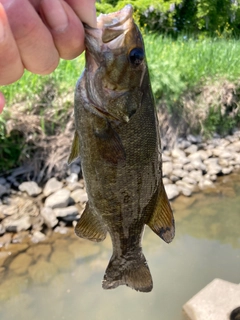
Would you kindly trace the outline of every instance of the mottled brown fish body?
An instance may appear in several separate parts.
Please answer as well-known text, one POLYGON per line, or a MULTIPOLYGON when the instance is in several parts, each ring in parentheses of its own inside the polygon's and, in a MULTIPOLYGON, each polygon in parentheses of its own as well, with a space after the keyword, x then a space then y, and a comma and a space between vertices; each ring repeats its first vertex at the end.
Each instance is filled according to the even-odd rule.
POLYGON ((145 223, 166 242, 170 242, 174 236, 174 221, 171 209, 162 182, 161 158, 159 129, 144 51, 143 41, 140 33, 132 18, 132 7, 128 5, 121 11, 107 15, 101 15, 98 19, 98 29, 86 28, 86 68, 77 85, 75 99, 75 115, 76 131, 69 162, 80 156, 83 173, 85 179, 88 196, 88 203, 75 229, 78 236, 94 241, 101 241, 105 239, 106 233, 110 233, 113 246, 113 254, 106 271, 103 282, 103 288, 110 289, 124 284, 142 292, 152 291, 152 279, 141 246, 141 240, 145 223))

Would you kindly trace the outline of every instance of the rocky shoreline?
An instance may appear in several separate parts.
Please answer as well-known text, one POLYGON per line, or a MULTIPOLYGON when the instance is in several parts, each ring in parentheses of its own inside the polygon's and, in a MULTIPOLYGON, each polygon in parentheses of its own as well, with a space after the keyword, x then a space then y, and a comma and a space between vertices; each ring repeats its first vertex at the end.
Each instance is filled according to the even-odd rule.
MULTIPOLYGON (((9 175, 0 177, 0 248, 7 244, 22 242, 25 237, 30 238, 33 243, 37 243, 46 239, 49 233, 53 232, 65 233, 67 226, 75 225, 81 214, 87 201, 87 195, 83 179, 81 177, 81 168, 80 163, 74 163, 67 169, 67 178, 59 182, 54 176, 45 185, 41 187, 34 181, 19 182, 18 180, 25 168, 18 168, 9 175)), ((214 188, 214 182, 217 180, 218 176, 227 175, 240 170, 240 131, 236 131, 233 135, 222 138, 216 136, 212 139, 208 141, 202 141, 201 137, 189 135, 186 139, 179 139, 172 150, 164 150, 162 154, 163 168, 163 180, 169 199, 172 200, 181 194, 189 198, 194 193, 206 188, 214 188)))

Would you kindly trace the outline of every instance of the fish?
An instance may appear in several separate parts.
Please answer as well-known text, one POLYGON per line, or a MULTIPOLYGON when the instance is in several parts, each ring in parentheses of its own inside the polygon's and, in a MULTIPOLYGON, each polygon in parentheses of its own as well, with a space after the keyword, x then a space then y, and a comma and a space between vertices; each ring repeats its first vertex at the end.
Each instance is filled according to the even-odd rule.
POLYGON ((142 251, 141 242, 146 224, 156 234, 167 243, 171 242, 175 235, 174 217, 162 180, 161 144, 157 114, 150 81, 142 35, 133 18, 133 9, 131 5, 126 5, 122 10, 107 14, 101 14, 97 19, 97 27, 93 28, 85 25, 85 57, 86 61, 85 68, 76 85, 74 109, 75 125, 76 129, 68 162, 69 164, 80 157, 83 176, 85 181, 88 198, 85 209, 75 227, 76 236, 96 242, 104 241, 108 232, 111 238, 113 251, 102 282, 103 289, 113 289, 121 285, 125 285, 140 292, 150 292, 153 287, 153 280, 145 257, 142 251))

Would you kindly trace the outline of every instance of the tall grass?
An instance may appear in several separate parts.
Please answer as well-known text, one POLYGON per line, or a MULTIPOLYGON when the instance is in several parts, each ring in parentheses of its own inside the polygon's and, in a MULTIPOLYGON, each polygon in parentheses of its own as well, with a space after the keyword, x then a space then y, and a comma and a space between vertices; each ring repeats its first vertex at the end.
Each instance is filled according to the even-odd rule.
MULTIPOLYGON (((147 58, 151 76, 153 89, 156 99, 160 99, 162 95, 166 96, 171 100, 176 100, 185 90, 194 86, 208 78, 214 80, 218 78, 223 77, 229 80, 234 80, 240 78, 240 42, 236 40, 212 39, 197 40, 180 37, 176 40, 166 37, 147 34, 144 38, 147 58)), ((0 88, 3 92, 9 105, 14 101, 25 99, 29 100, 34 99, 35 94, 39 94, 43 89, 46 84, 51 83, 55 86, 60 94, 66 91, 73 90, 76 82, 84 67, 84 54, 76 59, 69 61, 61 61, 57 69, 51 75, 42 77, 26 72, 21 80, 11 85, 0 88)))
POLYGON ((163 94, 174 100, 175 100, 188 88, 195 86, 207 79, 214 81, 219 78, 225 78, 229 80, 237 80, 240 76, 240 42, 236 40, 214 39, 195 40, 191 39, 188 40, 183 37, 176 40, 160 36, 148 35, 145 39, 146 52, 151 76, 153 89, 156 99, 160 99, 163 94))
POLYGON ((48 84, 55 86, 59 94, 61 94, 74 88, 75 84, 81 73, 84 67, 84 55, 83 55, 71 61, 61 60, 59 66, 52 74, 45 76, 34 75, 27 71, 26 70, 23 76, 20 80, 8 86, 4 86, 0 87, 0 89, 4 94, 8 105, 10 105, 14 102, 19 102, 23 100, 30 100, 34 99, 36 94, 39 95, 43 91, 44 87, 48 84))
MULTIPOLYGON (((211 39, 197 40, 180 37, 176 40, 167 37, 157 36, 152 34, 148 34, 144 36, 145 42, 146 54, 151 77, 152 86, 156 99, 162 101, 167 107, 168 112, 173 115, 177 113, 182 117, 184 107, 181 100, 185 93, 192 90, 196 96, 198 86, 208 83, 215 82, 217 79, 222 78, 235 82, 240 78, 240 44, 237 40, 211 39)), ((54 88, 54 95, 61 95, 69 92, 73 92, 76 82, 80 75, 84 67, 84 54, 73 61, 61 61, 58 67, 51 75, 42 77, 26 72, 22 78, 17 82, 11 85, 0 88, 0 91, 4 93, 7 103, 5 111, 0 117, 0 168, 10 168, 18 163, 19 154, 21 153, 21 141, 17 140, 15 136, 6 136, 5 124, 7 119, 11 117, 11 106, 16 102, 24 101, 24 108, 27 104, 26 112, 32 112, 40 114, 42 130, 47 134, 55 134, 56 129, 63 124, 66 125, 67 119, 68 109, 72 104, 67 104, 63 106, 58 103, 44 102, 39 108, 39 103, 34 103, 45 97, 48 90, 54 88), (12 159, 4 162, 5 158, 12 159)), ((219 128, 227 127, 227 131, 240 123, 240 113, 235 112, 234 116, 222 115, 221 111, 219 106, 210 105, 211 112, 206 111, 207 119, 203 124, 206 128, 206 132, 217 132, 219 128)), ((194 126, 192 122, 188 121, 189 126, 194 130, 194 126)), ((193 102, 194 107, 197 111, 198 106, 193 102)), ((235 86, 239 91, 240 85, 235 86)), ((191 109, 186 111, 191 113, 191 109)))

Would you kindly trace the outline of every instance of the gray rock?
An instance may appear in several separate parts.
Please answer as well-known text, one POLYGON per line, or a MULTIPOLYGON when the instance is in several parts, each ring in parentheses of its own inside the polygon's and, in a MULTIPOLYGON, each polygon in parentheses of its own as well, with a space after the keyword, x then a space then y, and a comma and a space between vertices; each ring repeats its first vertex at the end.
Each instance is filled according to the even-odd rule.
POLYGON ((202 179, 199 183, 198 185, 200 189, 202 189, 212 187, 214 186, 212 181, 207 179, 202 179))
POLYGON ((219 161, 219 165, 224 168, 227 167, 228 167, 228 166, 230 162, 230 161, 226 159, 221 159, 220 157, 219 161))
POLYGON ((182 141, 178 141, 177 146, 177 148, 181 149, 185 149, 189 147, 191 144, 192 143, 186 140, 180 140, 182 141))
POLYGON ((169 200, 171 200, 177 197, 180 193, 178 187, 174 184, 169 184, 165 186, 165 189, 169 200))
POLYGON ((50 179, 49 179, 46 184, 43 190, 43 193, 45 197, 46 197, 55 192, 61 189, 63 185, 64 184, 60 181, 59 181, 54 177, 50 179))
POLYGON ((198 150, 197 153, 200 157, 202 161, 203 161, 211 157, 212 155, 212 151, 210 150, 198 150))
POLYGON ((191 190, 187 188, 182 186, 178 186, 178 187, 180 191, 184 196, 189 197, 192 195, 192 191, 191 190))
POLYGON ((171 174, 169 178, 170 178, 170 180, 174 183, 179 180, 180 180, 180 177, 175 175, 171 174))
POLYGON ((52 208, 60 208, 67 207, 68 203, 69 205, 70 197, 70 191, 66 189, 62 189, 55 192, 46 198, 44 206, 52 208))
POLYGON ((165 177, 164 176, 162 180, 164 185, 171 184, 172 183, 171 180, 165 177))
POLYGON ((4 196, 3 195, 8 193, 8 191, 5 185, 0 184, 0 197, 4 196))
MULTIPOLYGON (((5 233, 4 235, 0 237, 0 247, 3 247, 5 245, 9 245, 11 242, 12 238, 12 234, 10 233, 5 233)), ((0 256, 1 258, 1 254, 0 256)))
POLYGON ((195 189, 195 185, 187 183, 187 182, 183 180, 180 180, 176 182, 177 187, 180 188, 180 187, 183 188, 187 189, 191 191, 193 191, 195 189))
POLYGON ((82 183, 78 182, 72 182, 74 183, 69 183, 66 187, 68 190, 73 191, 79 189, 83 189, 83 187, 84 187, 82 183))
POLYGON ((215 279, 193 297, 185 304, 184 303, 183 309, 187 316, 189 320, 228 320, 230 314, 233 309, 239 306, 240 298, 240 284, 236 284, 232 283, 219 279, 215 279))
POLYGON ((183 170, 186 171, 190 172, 194 170, 194 168, 192 164, 190 163, 192 162, 188 163, 183 166, 183 170))
POLYGON ((81 169, 80 166, 74 163, 72 164, 71 164, 70 168, 70 172, 73 173, 77 174, 78 175, 79 174, 81 169))
POLYGON ((57 226, 54 230, 55 233, 66 234, 68 233, 68 228, 64 226, 57 226))
POLYGON ((207 174, 203 177, 207 180, 216 181, 217 179, 217 175, 211 175, 207 174))
POLYGON ((227 168, 222 168, 222 172, 224 175, 228 175, 229 174, 233 171, 233 167, 231 166, 227 168))
POLYGON ((203 161, 205 165, 208 165, 206 166, 210 165, 214 165, 218 164, 218 158, 216 157, 212 157, 214 158, 210 158, 203 161))
POLYGON ((171 162, 172 160, 172 158, 171 157, 166 155, 163 153, 162 156, 162 162, 171 162))
POLYGON ((187 148, 184 150, 186 154, 192 154, 197 152, 198 148, 198 146, 194 144, 191 145, 187 148))
POLYGON ((207 169, 208 174, 211 175, 217 175, 221 173, 222 172, 222 168, 221 166, 216 164, 217 165, 212 164, 214 165, 209 165, 207 169))
POLYGON ((190 134, 187 136, 187 140, 192 143, 197 144, 201 143, 202 142, 202 138, 199 136, 194 136, 190 134))
POLYGON ((19 218, 18 216, 12 217, 14 216, 12 216, 5 218, 2 222, 3 225, 6 229, 6 231, 11 232, 18 232, 22 231, 27 230, 31 227, 30 217, 28 216, 23 216, 19 218))
POLYGON ((51 228, 55 227, 58 223, 58 219, 56 217, 55 213, 52 208, 48 207, 43 207, 41 210, 41 214, 44 219, 44 221, 49 228, 51 228))
POLYGON ((240 141, 237 141, 233 143, 232 146, 233 150, 236 152, 240 152, 240 141))
POLYGON ((163 176, 168 176, 172 173, 173 167, 173 166, 172 162, 163 162, 162 164, 162 168, 163 176))
POLYGON ((229 159, 227 160, 232 159, 233 159, 235 154, 232 152, 230 152, 226 150, 224 151, 223 152, 219 154, 219 157, 222 159, 229 159))
POLYGON ((172 174, 178 177, 182 178, 188 175, 188 172, 185 171, 180 169, 176 169, 174 170, 173 170, 172 174))
POLYGON ((39 231, 34 231, 32 235, 31 240, 33 243, 37 243, 45 240, 46 239, 46 235, 43 233, 39 231))
POLYGON ((197 183, 197 181, 191 177, 187 176, 186 176, 181 180, 184 181, 186 183, 194 185, 198 184, 197 183))
POLYGON ((18 188, 19 188, 19 190, 23 192, 27 192, 29 196, 35 196, 39 195, 42 191, 42 190, 38 185, 36 182, 32 181, 26 181, 28 182, 24 182, 20 184, 18 188))
POLYGON ((206 171, 206 167, 200 159, 196 159, 191 162, 194 168, 194 169, 204 171, 206 171))
POLYGON ((71 197, 74 201, 76 203, 80 202, 83 203, 88 201, 88 197, 86 191, 83 189, 78 189, 71 192, 71 197))
POLYGON ((198 182, 201 180, 203 175, 201 170, 192 170, 189 174, 188 176, 192 178, 198 182))
POLYGON ((184 165, 190 163, 190 159, 187 157, 182 157, 180 158, 176 158, 172 159, 174 160, 174 163, 178 163, 183 166, 184 165))
POLYGON ((57 217, 60 217, 65 219, 63 220, 69 221, 73 221, 80 218, 79 211, 78 213, 78 208, 75 206, 68 206, 70 207, 62 208, 58 208, 54 209, 54 212, 57 217))
POLYGON ((173 170, 176 170, 174 169, 178 170, 182 170, 183 166, 182 163, 181 163, 177 161, 178 162, 173 162, 173 170))
POLYGON ((4 226, 0 223, 0 235, 3 235, 4 234, 6 230, 4 226))
POLYGON ((69 174, 71 175, 65 180, 69 183, 73 183, 78 181, 78 174, 74 173, 69 174))
POLYGON ((186 155, 184 151, 176 148, 174 148, 171 153, 172 155, 172 157, 177 158, 181 158, 186 157, 186 155))
POLYGON ((5 178, 1 177, 0 180, 0 185, 5 185, 7 182, 5 178))

